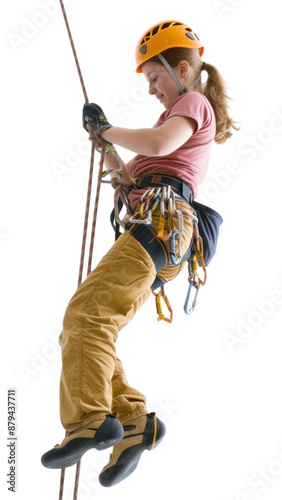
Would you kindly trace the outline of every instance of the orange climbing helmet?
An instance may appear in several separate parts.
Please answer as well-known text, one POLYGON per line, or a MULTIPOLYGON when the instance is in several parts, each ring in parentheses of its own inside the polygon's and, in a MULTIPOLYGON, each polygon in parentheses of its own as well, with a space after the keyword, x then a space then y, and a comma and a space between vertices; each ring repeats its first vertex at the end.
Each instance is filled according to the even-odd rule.
POLYGON ((136 48, 136 66, 137 64, 136 73, 142 73, 141 65, 153 57, 170 48, 179 47, 185 47, 199 50, 200 57, 202 56, 204 51, 204 47, 198 36, 190 27, 183 23, 176 21, 166 21, 151 27, 140 39, 136 48))

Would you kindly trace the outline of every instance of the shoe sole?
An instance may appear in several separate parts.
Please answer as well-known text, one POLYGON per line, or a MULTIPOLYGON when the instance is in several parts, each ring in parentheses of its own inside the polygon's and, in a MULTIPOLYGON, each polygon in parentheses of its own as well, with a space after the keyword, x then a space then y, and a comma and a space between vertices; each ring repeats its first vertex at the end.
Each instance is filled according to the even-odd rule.
POLYGON ((123 451, 118 459, 117 463, 113 466, 107 469, 99 475, 99 481, 102 486, 107 487, 113 486, 120 482, 134 472, 138 465, 142 454, 146 450, 152 450, 160 443, 164 436, 166 431, 165 425, 156 416, 154 419, 154 425, 152 425, 151 417, 147 416, 147 423, 145 428, 143 441, 141 444, 135 445, 123 451))
MULTIPOLYGON (((103 450, 115 445, 123 438, 124 432, 122 425, 115 417, 108 415, 103 423, 97 430, 93 438, 75 438, 67 443, 66 445, 61 448, 54 448, 43 455, 41 458, 42 465, 51 469, 58 469, 70 467, 78 462, 87 451, 94 448, 98 450, 103 450)), ((90 425, 90 429, 95 422, 90 425)))

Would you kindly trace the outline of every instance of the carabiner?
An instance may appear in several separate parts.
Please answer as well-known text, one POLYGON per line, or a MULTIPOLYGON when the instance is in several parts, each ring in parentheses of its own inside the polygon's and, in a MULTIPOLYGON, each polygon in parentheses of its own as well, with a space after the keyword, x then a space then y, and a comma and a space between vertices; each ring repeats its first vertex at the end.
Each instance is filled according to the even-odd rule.
POLYGON ((140 213, 138 212, 132 216, 131 217, 128 222, 133 224, 137 223, 138 224, 152 225, 152 214, 151 210, 148 210, 146 218, 138 218, 140 217, 140 213))
POLYGON ((137 208, 137 213, 138 211, 140 215, 142 219, 148 211, 149 210, 150 202, 154 194, 154 188, 150 188, 152 189, 148 189, 142 196, 140 200, 139 204, 137 208))
POLYGON ((170 238, 170 254, 169 254, 172 264, 175 265, 175 266, 180 264, 182 259, 181 250, 179 256, 176 260, 175 255, 175 239, 179 239, 180 235, 178 231, 174 230, 173 230, 171 235, 170 238))
POLYGON ((172 323, 173 317, 173 311, 170 304, 168 299, 164 292, 164 286, 162 286, 160 291, 156 294, 153 292, 156 298, 156 307, 158 315, 157 321, 159 321, 163 320, 169 323, 172 323), (170 314, 170 318, 166 318, 164 314, 162 308, 161 299, 162 297, 164 301, 170 314))
POLYGON ((170 187, 163 186, 162 191, 162 197, 160 203, 160 210, 161 214, 165 217, 166 216, 168 212, 167 207, 168 209, 168 202, 169 200, 168 195, 168 191, 170 194, 170 187))
POLYGON ((171 231, 166 230, 165 227, 166 220, 165 216, 161 213, 160 214, 159 223, 158 238, 159 238, 165 241, 169 239, 171 235, 171 231))
POLYGON ((194 310, 197 304, 197 297, 199 292, 200 286, 200 284, 196 282, 192 281, 189 286, 186 298, 184 305, 184 312, 188 315, 190 315, 194 310), (196 291, 192 305, 190 309, 188 309, 189 305, 190 298, 192 287, 196 287, 196 291))

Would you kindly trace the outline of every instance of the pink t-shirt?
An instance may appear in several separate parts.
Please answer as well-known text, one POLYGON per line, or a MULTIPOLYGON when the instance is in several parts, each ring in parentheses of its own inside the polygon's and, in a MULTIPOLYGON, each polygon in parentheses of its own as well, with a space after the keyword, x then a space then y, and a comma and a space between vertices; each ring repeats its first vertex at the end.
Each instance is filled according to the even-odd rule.
MULTIPOLYGON (((215 116, 210 102, 201 94, 197 92, 189 92, 182 95, 176 99, 170 108, 162 113, 154 127, 157 127, 161 125, 172 116, 184 116, 192 118, 196 121, 197 125, 196 129, 191 137, 175 151, 167 155, 154 157, 148 156, 138 155, 133 159, 131 167, 130 175, 132 179, 148 175, 161 174, 169 175, 180 179, 187 183, 192 189, 195 199, 198 192, 198 185, 202 182, 206 175, 210 157, 211 147, 215 136, 216 128, 215 116)), ((132 189, 129 196, 131 206, 134 211, 141 196, 141 190, 132 189)))

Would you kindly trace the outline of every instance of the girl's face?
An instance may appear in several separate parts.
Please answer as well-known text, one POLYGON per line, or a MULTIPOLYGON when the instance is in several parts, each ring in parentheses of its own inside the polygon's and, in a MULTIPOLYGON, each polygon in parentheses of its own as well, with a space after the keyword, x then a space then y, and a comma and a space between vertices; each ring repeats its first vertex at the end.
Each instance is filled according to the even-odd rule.
MULTIPOLYGON (((142 71, 145 77, 149 83, 149 94, 157 96, 156 97, 166 109, 169 109, 174 101, 180 94, 179 88, 171 76, 163 65, 148 61, 142 64, 142 71)), ((178 78, 181 80, 180 75, 181 71, 177 68, 173 68, 178 78)))

